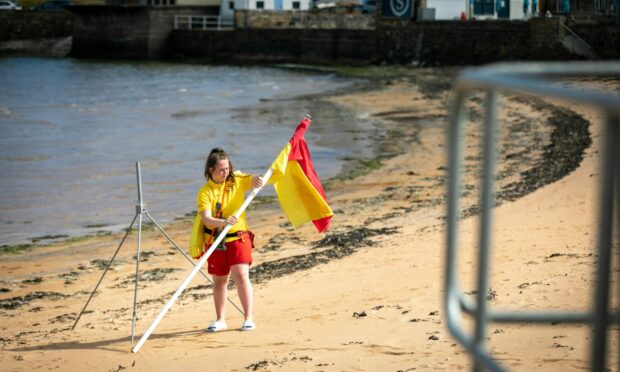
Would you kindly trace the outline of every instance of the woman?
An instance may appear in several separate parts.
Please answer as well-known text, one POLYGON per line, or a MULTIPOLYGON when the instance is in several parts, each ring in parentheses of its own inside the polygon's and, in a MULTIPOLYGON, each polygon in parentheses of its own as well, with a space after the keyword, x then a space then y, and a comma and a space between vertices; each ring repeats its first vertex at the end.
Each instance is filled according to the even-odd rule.
POLYGON ((263 183, 261 177, 248 175, 235 171, 227 153, 220 148, 213 148, 206 161, 204 174, 207 180, 198 192, 197 197, 198 212, 205 227, 205 252, 208 247, 217 237, 219 231, 229 224, 233 226, 226 235, 225 243, 216 248, 208 259, 208 271, 213 277, 214 286, 213 294, 217 319, 208 326, 207 331, 214 332, 226 329, 225 310, 229 273, 233 277, 243 309, 245 318, 241 327, 242 331, 254 330, 256 326, 252 318, 253 304, 253 289, 249 277, 249 267, 252 262, 253 234, 249 231, 244 213, 237 219, 233 215, 243 203, 245 196, 245 192, 253 188, 262 187, 263 183))

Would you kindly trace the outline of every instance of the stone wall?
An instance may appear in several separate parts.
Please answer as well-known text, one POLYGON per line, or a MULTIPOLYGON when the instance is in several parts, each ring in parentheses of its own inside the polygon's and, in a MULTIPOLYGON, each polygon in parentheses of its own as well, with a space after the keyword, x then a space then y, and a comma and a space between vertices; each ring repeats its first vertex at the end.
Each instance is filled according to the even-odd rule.
POLYGON ((343 30, 350 29, 358 30, 363 29, 375 29, 375 15, 351 14, 338 14, 307 12, 279 11, 258 11, 236 10, 234 14, 235 26, 238 29, 242 28, 259 29, 299 28, 312 29, 339 29, 343 30))
POLYGON ((620 25, 615 24, 612 20, 607 23, 601 24, 590 23, 592 24, 583 24, 569 25, 574 32, 581 38, 588 43, 599 56, 604 59, 620 59, 620 25))
POLYGON ((75 26, 75 31, 71 55, 80 58, 143 58, 148 55, 149 18, 147 7, 131 7, 86 6, 75 8, 77 15, 75 26))
POLYGON ((317 30, 291 29, 284 32, 280 29, 242 29, 234 31, 193 31, 177 30, 172 33, 170 41, 169 57, 176 59, 195 59, 214 62, 252 63, 257 62, 266 63, 281 62, 306 63, 331 63, 337 61, 341 63, 360 64, 366 64, 373 61, 373 56, 375 49, 375 32, 371 30, 317 30))
POLYGON ((202 15, 213 14, 217 7, 196 7, 150 8, 143 6, 124 7, 102 6, 77 6, 72 9, 77 14, 71 55, 80 58, 127 58, 131 59, 160 58, 167 54, 168 40, 174 26, 174 15, 202 15))
POLYGON ((480 64, 498 61, 527 60, 571 59, 558 40, 558 24, 545 23, 544 18, 542 23, 517 21, 439 21, 427 22, 383 23, 378 30, 376 59, 389 63, 404 64, 451 65, 480 64))
POLYGON ((2 10, 0 13, 0 41, 38 39, 47 39, 68 37, 72 35, 75 15, 69 11, 53 12, 39 12, 23 10, 19 11, 2 10))
POLYGON ((558 40, 558 21, 544 20, 540 22, 501 21, 466 22, 458 21, 410 22, 385 25, 376 30, 289 29, 284 32, 280 29, 240 29, 228 32, 206 31, 173 31, 170 41, 169 56, 178 59, 193 58, 210 61, 245 62, 344 63, 364 64, 379 63, 427 65, 473 65, 499 61, 526 60, 556 60, 575 59, 562 46, 558 40))

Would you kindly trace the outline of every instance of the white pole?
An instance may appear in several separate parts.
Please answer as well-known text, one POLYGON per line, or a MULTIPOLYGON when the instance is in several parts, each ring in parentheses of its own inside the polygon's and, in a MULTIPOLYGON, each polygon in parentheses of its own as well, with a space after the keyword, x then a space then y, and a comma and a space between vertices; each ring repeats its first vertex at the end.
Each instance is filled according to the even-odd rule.
MULTIPOLYGON (((137 353, 174 303, 189 284, 193 278, 200 270, 214 250, 225 237, 228 231, 231 229, 232 225, 227 225, 220 233, 209 249, 201 258, 194 268, 186 278, 181 285, 166 304, 157 317, 132 350, 133 353, 137 353)), ((261 189, 262 188, 255 188, 248 196, 240 208, 234 215, 237 219, 242 214, 261 189)), ((263 185, 265 185, 274 171, 270 168, 263 176, 263 185)))

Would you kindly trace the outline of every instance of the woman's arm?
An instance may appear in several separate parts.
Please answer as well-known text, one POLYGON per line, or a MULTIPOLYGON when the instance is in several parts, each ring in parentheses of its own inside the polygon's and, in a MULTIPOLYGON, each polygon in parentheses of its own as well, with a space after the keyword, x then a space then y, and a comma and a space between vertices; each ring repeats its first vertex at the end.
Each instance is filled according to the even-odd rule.
POLYGON ((210 210, 206 210, 200 213, 201 219, 204 225, 210 228, 224 228, 227 224, 234 225, 237 221, 237 217, 231 216, 225 219, 221 218, 216 218, 212 217, 210 210))

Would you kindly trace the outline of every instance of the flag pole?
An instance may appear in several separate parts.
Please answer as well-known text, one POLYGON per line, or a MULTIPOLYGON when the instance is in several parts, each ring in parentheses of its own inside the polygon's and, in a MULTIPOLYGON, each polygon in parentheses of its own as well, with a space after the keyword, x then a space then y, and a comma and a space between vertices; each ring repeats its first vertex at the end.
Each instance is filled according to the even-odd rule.
MULTIPOLYGON (((219 234, 215 241, 211 245, 209 249, 200 259, 194 268, 185 279, 181 285, 166 304, 157 317, 146 331, 132 350, 133 353, 137 353, 174 303, 189 284, 193 278, 199 271, 206 262, 209 257, 215 249, 226 236, 226 235, 233 225, 228 224, 219 234)), ((238 219, 254 198, 262 188, 260 188, 254 188, 246 198, 244 202, 234 215, 238 219)), ((262 177, 264 187, 273 173, 273 169, 270 168, 262 177)))

